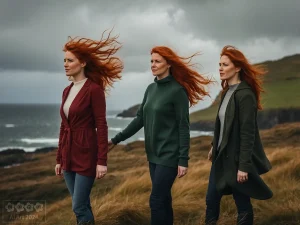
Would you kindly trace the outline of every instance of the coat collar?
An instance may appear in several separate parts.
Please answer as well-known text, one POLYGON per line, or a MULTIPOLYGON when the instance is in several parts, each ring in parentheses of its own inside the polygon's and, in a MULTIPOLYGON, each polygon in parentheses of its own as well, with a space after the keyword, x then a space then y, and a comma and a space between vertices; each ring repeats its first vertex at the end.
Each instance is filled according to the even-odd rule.
MULTIPOLYGON (((70 91, 70 90, 74 84, 72 81, 71 84, 68 86, 67 87, 64 94, 62 102, 62 104, 63 106, 67 98, 70 91)), ((84 84, 82 88, 84 88, 89 87, 92 81, 88 78, 84 84)))
POLYGON ((162 79, 158 80, 156 76, 154 80, 156 82, 154 83, 161 84, 170 82, 170 81, 174 78, 170 75, 168 75, 168 76, 162 79))
MULTIPOLYGON (((236 92, 244 89, 251 89, 251 88, 246 81, 241 81, 241 82, 238 86, 237 88, 232 95, 235 95, 236 92)), ((221 99, 217 114, 217 118, 218 116, 218 114, 223 101, 226 94, 228 90, 222 95, 221 99)))
POLYGON ((251 88, 247 82, 245 81, 241 81, 241 82, 238 86, 235 92, 240 90, 247 89, 251 89, 251 88))

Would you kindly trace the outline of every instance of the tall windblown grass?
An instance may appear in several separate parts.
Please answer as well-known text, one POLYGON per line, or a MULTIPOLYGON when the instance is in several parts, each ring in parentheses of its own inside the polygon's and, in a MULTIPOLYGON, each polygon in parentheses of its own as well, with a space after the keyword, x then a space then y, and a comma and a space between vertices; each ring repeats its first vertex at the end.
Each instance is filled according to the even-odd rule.
MULTIPOLYGON (((104 179, 96 181, 91 194, 91 201, 97 225, 150 225, 149 197, 151 190, 151 185, 143 142, 135 142, 125 146, 119 145, 109 154, 108 173, 104 179)), ((280 125, 270 130, 261 132, 266 152, 273 166, 273 170, 262 176, 274 193, 274 198, 264 201, 252 200, 255 216, 255 225, 293 225, 300 224, 300 123, 280 125)), ((38 160, 7 169, 0 169, 1 182, 0 191, 2 200, 46 200, 47 204, 46 213, 46 221, 39 224, 56 225, 69 225, 77 223, 72 211, 71 200, 63 180, 54 176, 55 152, 40 155, 38 160)), ((172 190, 175 225, 197 225, 204 224, 205 206, 205 199, 211 163, 206 159, 210 145, 211 137, 199 137, 191 140, 190 161, 188 174, 184 177, 176 180, 172 190)), ((220 225, 232 225, 236 223, 236 208, 232 196, 224 196, 221 203, 220 225)), ((18 224, 17 221, 11 224, 18 224)))

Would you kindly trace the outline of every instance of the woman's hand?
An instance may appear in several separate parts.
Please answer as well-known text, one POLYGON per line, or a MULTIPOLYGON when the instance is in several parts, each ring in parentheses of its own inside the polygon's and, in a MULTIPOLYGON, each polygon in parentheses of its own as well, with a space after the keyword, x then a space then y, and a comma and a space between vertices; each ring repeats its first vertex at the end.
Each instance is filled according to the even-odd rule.
POLYGON ((237 178, 238 183, 243 183, 247 181, 248 179, 248 173, 247 172, 243 172, 239 170, 238 169, 237 178))
POLYGON ((178 166, 178 175, 177 173, 178 178, 180 178, 186 175, 188 170, 188 168, 186 167, 178 166))
POLYGON ((56 176, 62 176, 61 168, 61 164, 56 164, 55 168, 55 172, 56 176))
POLYGON ((108 152, 110 152, 116 145, 113 144, 111 140, 109 140, 108 143, 108 152))
POLYGON ((96 178, 99 179, 103 178, 106 174, 107 172, 107 166, 99 165, 97 165, 96 170, 96 178))
POLYGON ((212 146, 208 154, 208 160, 211 161, 212 161, 212 152, 213 148, 212 146))

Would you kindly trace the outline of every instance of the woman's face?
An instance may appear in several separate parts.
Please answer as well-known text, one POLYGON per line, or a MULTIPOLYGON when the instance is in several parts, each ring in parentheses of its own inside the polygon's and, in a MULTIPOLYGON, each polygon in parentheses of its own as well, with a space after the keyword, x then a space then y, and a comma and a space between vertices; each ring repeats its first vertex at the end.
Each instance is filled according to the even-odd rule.
POLYGON ((235 66, 232 62, 228 56, 224 55, 220 57, 219 67, 220 79, 229 81, 230 80, 237 79, 239 75, 238 73, 240 70, 240 68, 236 67, 235 66))
POLYGON ((65 54, 64 61, 64 65, 66 76, 71 76, 75 77, 82 72, 85 65, 85 63, 81 63, 72 52, 66 51, 65 54))
POLYGON ((151 69, 154 76, 163 77, 169 75, 169 70, 170 66, 167 62, 162 56, 157 53, 152 53, 151 58, 151 69))

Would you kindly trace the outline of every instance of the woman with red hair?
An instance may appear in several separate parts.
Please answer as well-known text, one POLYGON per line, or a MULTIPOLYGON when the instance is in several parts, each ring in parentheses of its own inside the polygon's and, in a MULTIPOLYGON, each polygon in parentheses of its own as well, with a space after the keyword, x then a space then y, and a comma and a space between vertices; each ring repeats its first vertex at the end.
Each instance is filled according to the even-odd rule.
POLYGON ((191 68, 193 64, 189 62, 197 53, 187 58, 180 57, 169 48, 164 46, 153 47, 151 54, 151 68, 152 72, 155 77, 154 82, 149 85, 145 92, 143 100, 135 118, 124 130, 116 135, 109 143, 111 149, 118 143, 127 139, 144 127, 146 152, 149 163, 149 167, 152 184, 152 190, 150 198, 151 220, 152 225, 173 225, 173 215, 171 189, 176 176, 180 178, 186 175, 188 166, 190 141, 189 120, 189 105, 194 105, 205 96, 209 94, 203 87, 211 82, 207 79, 191 68))
POLYGON ((123 68, 122 63, 119 58, 113 56, 120 47, 116 37, 110 37, 110 32, 107 38, 102 37, 100 41, 96 41, 85 38, 71 38, 65 45, 63 50, 65 53, 64 62, 65 72, 69 79, 73 81, 63 92, 62 101, 60 112, 62 119, 59 138, 59 146, 56 159, 57 163, 55 169, 56 175, 62 176, 63 175, 68 189, 72 197, 72 207, 77 219, 77 224, 94 224, 94 220, 89 197, 95 178, 99 179, 105 176, 107 169, 108 135, 108 131, 106 119, 106 113, 105 92, 109 86, 111 86, 115 80, 120 79, 120 74, 123 68))
POLYGON ((271 170, 271 165, 265 154, 260 138, 257 123, 257 113, 258 109, 262 109, 261 103, 262 81, 260 77, 265 74, 265 70, 258 66, 251 65, 242 52, 232 46, 225 46, 222 51, 219 66, 220 77, 222 82, 223 93, 215 123, 214 136, 212 147, 208 155, 208 159, 212 161, 212 165, 209 179, 209 183, 206 198, 206 224, 216 224, 219 216, 220 208, 220 202, 223 195, 232 194, 238 210, 237 224, 249 225, 253 225, 253 211, 250 197, 257 199, 268 199, 272 197, 272 192, 259 176, 271 170))

